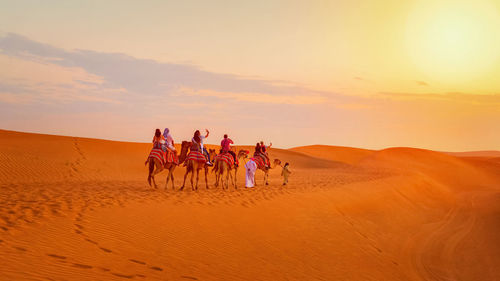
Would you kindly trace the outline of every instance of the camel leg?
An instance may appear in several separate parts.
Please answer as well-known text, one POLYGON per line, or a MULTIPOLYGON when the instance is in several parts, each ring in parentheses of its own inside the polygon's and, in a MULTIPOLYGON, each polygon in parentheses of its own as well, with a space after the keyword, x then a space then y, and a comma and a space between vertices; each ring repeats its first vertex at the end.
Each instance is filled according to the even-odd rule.
POLYGON ((168 169, 168 174, 167 174, 165 186, 165 190, 167 190, 169 179, 170 179, 171 171, 172 170, 168 169))
POLYGON ((228 188, 229 182, 230 170, 228 169, 226 169, 226 180, 225 185, 227 190, 228 188))
POLYGON ((237 188, 237 169, 239 168, 235 167, 234 182, 234 186, 236 190, 237 188))
POLYGON ((199 177, 199 173, 200 169, 196 169, 196 181, 195 190, 198 190, 199 177))
POLYGON ((205 164, 205 169, 204 167, 205 173, 205 177, 206 189, 209 189, 208 184, 208 178, 207 180, 208 174, 208 168, 205 164))
POLYGON ((265 174, 265 185, 269 185, 268 181, 268 177, 269 177, 268 171, 266 171, 265 174))
POLYGON ((185 186, 186 179, 189 172, 189 167, 187 167, 186 172, 184 176, 183 184, 180 189, 181 190, 183 190, 185 186))
POLYGON ((220 176, 220 181, 222 189, 225 190, 224 175, 225 177, 224 172, 225 170, 224 165, 221 165, 220 176))
MULTIPOLYGON (((216 182, 215 183, 215 187, 217 187, 219 183, 220 174, 220 170, 218 169, 217 168, 215 175, 216 182)), ((216 164, 217 166, 217 163, 216 164)))
POLYGON ((171 169, 170 175, 172 184, 172 189, 175 190, 174 181, 174 174, 175 166, 172 168, 171 169))
POLYGON ((192 190, 194 190, 194 185, 193 181, 195 172, 194 166, 193 169, 191 172, 191 177, 190 179, 192 190))
POLYGON ((151 180, 152 176, 151 176, 154 170, 154 161, 150 158, 147 160, 149 161, 148 174, 148 178, 147 180, 149 185, 151 186, 151 180))

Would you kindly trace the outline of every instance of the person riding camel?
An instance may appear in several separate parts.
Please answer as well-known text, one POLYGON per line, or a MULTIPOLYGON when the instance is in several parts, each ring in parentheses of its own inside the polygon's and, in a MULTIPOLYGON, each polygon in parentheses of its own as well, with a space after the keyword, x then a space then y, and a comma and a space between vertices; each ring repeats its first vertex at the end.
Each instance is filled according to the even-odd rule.
POLYGON ((270 164, 270 160, 268 154, 267 148, 271 148, 272 147, 272 143, 270 143, 270 144, 266 149, 266 147, 263 141, 260 141, 260 145, 262 154, 265 156, 266 160, 266 164, 269 168, 270 164))
POLYGON ((221 142, 221 148, 220 153, 230 153, 233 157, 235 165, 237 165, 236 156, 235 152, 231 150, 231 146, 230 145, 235 143, 227 136, 229 135, 225 134, 224 133, 224 138, 221 142))
POLYGON ((263 159, 264 161, 264 166, 268 167, 266 168, 270 167, 266 162, 266 155, 263 153, 261 144, 259 143, 257 143, 255 147, 254 158, 259 157, 263 159))
POLYGON ((152 141, 153 145, 153 148, 159 148, 163 150, 162 147, 165 142, 165 138, 162 135, 160 129, 156 129, 155 132, 155 134, 152 141))
POLYGON ((196 130, 193 137, 192 142, 191 151, 198 151, 202 152, 205 156, 207 160, 206 164, 212 167, 212 163, 210 161, 210 155, 206 149, 203 145, 203 140, 207 138, 209 136, 209 132, 208 129, 205 129, 207 135, 203 136, 202 136, 199 130, 196 130))
MULTIPOLYGON (((164 149, 165 140, 162 134, 161 133, 160 129, 156 129, 155 132, 155 134, 152 140, 153 148, 154 149, 161 149, 162 151, 166 151, 164 149)), ((145 162, 145 164, 147 164, 149 160, 150 156, 149 154, 148 157, 145 162)), ((162 159, 164 159, 164 156, 161 156, 162 159)))
POLYGON ((174 142, 173 137, 172 137, 168 128, 165 128, 164 131, 163 136, 166 142, 165 143, 165 147, 171 151, 175 153, 176 151, 174 144, 174 142))
POLYGON ((261 154, 262 154, 260 143, 257 143, 255 147, 254 155, 252 156, 256 157, 261 154))

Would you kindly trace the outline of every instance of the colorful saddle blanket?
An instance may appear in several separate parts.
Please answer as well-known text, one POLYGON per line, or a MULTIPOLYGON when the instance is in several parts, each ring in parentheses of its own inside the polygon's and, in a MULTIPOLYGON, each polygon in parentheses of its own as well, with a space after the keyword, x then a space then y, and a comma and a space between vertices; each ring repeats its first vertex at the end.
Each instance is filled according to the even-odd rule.
POLYGON ((167 149, 166 158, 166 163, 173 163, 177 165, 179 162, 179 160, 177 154, 167 149))
POLYGON ((257 155, 250 159, 252 160, 257 164, 257 168, 260 169, 265 169, 266 165, 265 164, 266 162, 264 157, 257 155))
MULTIPOLYGON (((234 160, 233 156, 229 153, 224 153, 217 155, 215 159, 217 160, 215 161, 223 161, 228 164, 230 168, 233 168, 235 163, 234 162, 234 160)), ((237 165, 239 163, 237 162, 236 162, 237 165)))
POLYGON ((163 165, 165 165, 165 161, 166 157, 165 152, 160 148, 153 148, 150 153, 147 159, 152 158, 159 160, 162 164, 163 165))
POLYGON ((194 161, 201 162, 205 163, 207 160, 206 158, 201 152, 197 151, 190 151, 188 155, 187 156, 186 161, 192 160, 194 161))

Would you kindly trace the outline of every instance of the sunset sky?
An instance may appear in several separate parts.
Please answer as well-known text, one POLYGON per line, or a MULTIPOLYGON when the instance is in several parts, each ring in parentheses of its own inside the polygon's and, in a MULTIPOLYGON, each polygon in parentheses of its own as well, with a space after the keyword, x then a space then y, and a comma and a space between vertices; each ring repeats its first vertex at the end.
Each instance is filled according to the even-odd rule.
POLYGON ((283 148, 313 144, 325 144, 379 149, 394 146, 407 146, 450 151, 481 150, 500 150, 500 2, 491 0, 463 1, 458 0, 386 1, 151 1, 0 1, 0 129, 144 142, 150 141, 155 128, 170 128, 176 142, 190 139, 194 130, 207 128, 212 131, 207 143, 219 143, 223 134, 227 132, 236 144, 250 144, 263 140, 283 148))

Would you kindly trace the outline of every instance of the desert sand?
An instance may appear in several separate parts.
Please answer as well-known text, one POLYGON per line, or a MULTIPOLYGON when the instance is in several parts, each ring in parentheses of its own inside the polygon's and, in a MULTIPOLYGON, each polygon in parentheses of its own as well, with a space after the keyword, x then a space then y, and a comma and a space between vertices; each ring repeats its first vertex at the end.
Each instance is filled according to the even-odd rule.
MULTIPOLYGON (((290 163, 292 173, 289 186, 281 186, 280 168, 270 171, 270 186, 262 185, 263 171, 257 171, 257 188, 244 189, 244 171, 238 172, 238 189, 223 190, 214 186, 214 174, 209 175, 210 189, 206 190, 202 179, 198 191, 164 189, 166 171, 155 177, 161 188, 156 190, 147 185, 147 168, 144 164, 151 145, 81 138, 22 133, 0 130, 0 280, 339 280, 500 280, 500 157, 480 154, 457 155, 411 148, 391 148, 378 151, 328 146, 309 146, 286 150, 272 148, 270 156, 290 163)), ((175 174, 176 189, 180 187, 185 168, 177 167, 175 174)))

